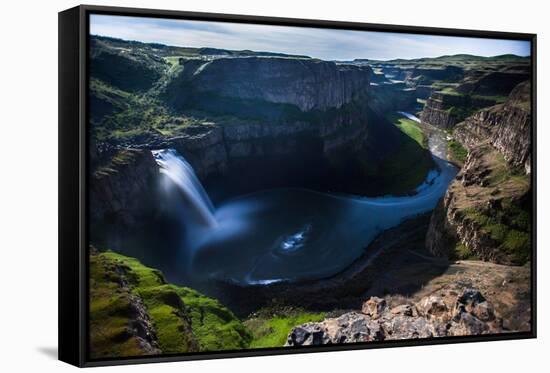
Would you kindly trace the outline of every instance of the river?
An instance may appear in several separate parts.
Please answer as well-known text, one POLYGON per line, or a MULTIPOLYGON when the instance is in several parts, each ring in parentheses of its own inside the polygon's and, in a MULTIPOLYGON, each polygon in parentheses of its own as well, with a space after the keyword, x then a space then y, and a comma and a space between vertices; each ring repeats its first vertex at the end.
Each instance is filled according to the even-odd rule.
MULTIPOLYGON (((432 210, 446 190, 458 170, 446 160, 446 133, 435 128, 419 124, 428 136, 429 149, 437 167, 430 171, 424 182, 417 187, 414 195, 401 197, 389 196, 372 198, 326 193, 297 188, 265 190, 227 200, 214 208, 191 167, 182 156, 171 150, 153 152, 162 173, 162 197, 159 202, 161 209, 170 213, 162 214, 144 229, 125 238, 120 233, 106 243, 124 254, 132 256, 162 271, 170 282, 203 288, 212 280, 227 281, 243 285, 254 285, 288 281, 314 280, 328 277, 347 268, 362 255, 375 237, 385 230, 396 226, 407 219, 432 210)), ((418 121, 411 113, 399 113, 410 119, 418 121)))
MULTIPOLYGON (((428 145, 437 167, 429 173, 425 181, 416 188, 416 194, 412 196, 398 197, 389 196, 373 198, 329 194, 303 189, 280 189, 266 190, 234 198, 218 206, 214 214, 217 222, 215 227, 195 228, 186 245, 193 257, 189 269, 196 277, 205 277, 242 284, 266 284, 283 281, 313 280, 330 276, 346 268, 364 253, 365 248, 382 231, 397 226, 404 220, 434 209, 458 170, 446 160, 446 142, 444 132, 431 128, 423 127, 429 137, 428 145)), ((419 122, 412 114, 400 112, 400 114, 419 122)))

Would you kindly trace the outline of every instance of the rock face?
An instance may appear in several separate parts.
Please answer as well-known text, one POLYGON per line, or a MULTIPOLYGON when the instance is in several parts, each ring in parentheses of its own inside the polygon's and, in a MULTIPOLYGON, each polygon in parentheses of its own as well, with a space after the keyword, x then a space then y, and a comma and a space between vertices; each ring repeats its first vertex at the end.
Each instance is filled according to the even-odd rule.
POLYGON ((528 81, 518 85, 512 92, 509 99, 505 104, 499 105, 480 111, 467 119, 456 128, 455 135, 460 142, 470 149, 487 140, 499 151, 512 166, 523 168, 528 175, 531 170, 531 132, 530 91, 531 87, 528 81))
POLYGON ((158 168, 150 151, 135 149, 125 149, 115 154, 107 164, 97 168, 91 176, 94 180, 90 184, 90 210, 92 221, 100 221, 108 224, 116 222, 121 223, 121 226, 133 226, 138 217, 149 210, 145 199, 154 189, 154 182, 158 173, 158 168))
MULTIPOLYGON (((301 111, 322 110, 341 107, 367 91, 371 72, 370 68, 348 65, 338 65, 332 62, 309 59, 268 57, 248 57, 244 58, 220 58, 209 61, 190 60, 185 63, 181 74, 167 88, 169 96, 175 96, 174 93, 181 93, 181 87, 201 93, 210 93, 216 96, 249 100, 261 100, 271 103, 296 105, 301 111)), ((185 99, 174 102, 175 106, 186 106, 185 99)))
POLYGON ((496 101, 485 98, 474 98, 468 95, 456 94, 452 94, 441 92, 433 92, 428 99, 424 108, 420 116, 421 121, 428 124, 445 129, 452 129, 456 123, 460 122, 472 113, 475 109, 494 105, 496 101))
POLYGON ((507 164, 500 159, 501 155, 488 143, 471 150, 463 167, 449 187, 442 201, 432 215, 426 239, 426 247, 436 256, 454 256, 453 250, 461 246, 468 253, 464 255, 502 264, 523 264, 529 257, 530 243, 528 239, 529 223, 529 194, 530 186, 527 177, 507 175, 507 164), (495 179, 495 175, 504 175, 499 179, 495 179))
POLYGON ((442 201, 433 213, 426 238, 426 246, 435 256, 457 256, 472 257, 503 264, 523 264, 530 259, 530 173, 531 145, 530 140, 531 122, 529 92, 530 88, 528 82, 518 85, 506 103, 481 110, 456 126, 454 133, 456 139, 468 149, 468 156, 462 168, 450 185, 442 201))
POLYGON ((461 67, 455 66, 445 66, 441 68, 434 68, 421 66, 403 67, 392 66, 390 67, 383 67, 383 70, 387 77, 392 79, 404 81, 408 86, 413 87, 420 85, 430 84, 434 81, 439 80, 449 80, 453 81, 460 80, 464 77, 464 71, 461 67))
POLYGON ((354 312, 346 313, 337 318, 328 318, 321 322, 304 324, 293 328, 289 334, 285 345, 290 346, 333 344, 437 337, 471 335, 476 335, 502 332, 502 321, 495 314, 494 307, 483 296, 479 291, 467 288, 458 293, 454 290, 446 292, 442 291, 426 297, 415 303, 389 304, 383 299, 372 297, 363 305, 362 312, 354 312))
POLYGON ((529 79, 530 72, 528 66, 521 66, 521 69, 511 67, 502 71, 491 72, 483 75, 477 79, 461 85, 457 88, 458 92, 480 95, 497 95, 508 96, 515 87, 520 83, 529 79))
POLYGON ((404 84, 394 83, 395 84, 387 83, 383 83, 376 85, 371 85, 369 93, 369 106, 374 110, 382 114, 399 110, 401 111, 406 110, 412 110, 416 104, 417 93, 415 88, 404 88, 404 84))
POLYGON ((368 137, 369 129, 364 124, 364 115, 351 111, 333 114, 329 120, 323 120, 319 123, 296 121, 284 122, 273 125, 252 121, 235 120, 231 123, 190 126, 181 131, 177 136, 169 138, 157 138, 138 146, 142 149, 174 148, 188 160, 202 181, 209 177, 224 174, 229 174, 236 169, 249 168, 260 162, 280 162, 287 164, 297 159, 302 163, 313 157, 320 162, 319 167, 324 162, 336 162, 340 157, 360 151, 368 137))

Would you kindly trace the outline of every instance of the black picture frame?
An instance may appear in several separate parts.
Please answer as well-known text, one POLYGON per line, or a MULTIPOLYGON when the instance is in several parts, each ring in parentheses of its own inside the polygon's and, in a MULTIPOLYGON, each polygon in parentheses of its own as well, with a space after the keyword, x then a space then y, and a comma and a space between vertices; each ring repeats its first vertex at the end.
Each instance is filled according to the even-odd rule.
POLYGON ((81 367, 223 358, 273 355, 396 347, 536 338, 537 320, 536 308, 537 292, 536 224, 537 166, 536 137, 537 109, 536 100, 536 65, 537 59, 536 34, 408 26, 317 20, 252 16, 99 6, 81 5, 59 13, 59 82, 59 180, 59 244, 58 248, 59 278, 59 360, 81 367), (533 192, 532 209, 531 311, 532 331, 525 332, 457 337, 442 337, 427 339, 373 342, 324 346, 288 347, 184 354, 97 360, 91 360, 88 355, 88 224, 88 177, 87 127, 88 119, 88 54, 89 14, 100 14, 257 24, 387 32, 520 40, 531 42, 531 62, 532 162, 531 184, 533 192))

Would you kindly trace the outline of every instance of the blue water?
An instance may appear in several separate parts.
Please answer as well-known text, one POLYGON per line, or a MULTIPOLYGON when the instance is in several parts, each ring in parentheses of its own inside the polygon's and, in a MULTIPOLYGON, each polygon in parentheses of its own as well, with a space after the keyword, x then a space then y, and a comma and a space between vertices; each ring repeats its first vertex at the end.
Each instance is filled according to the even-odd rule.
POLYGON ((418 187, 416 195, 407 197, 362 198, 322 193, 304 189, 277 189, 258 192, 228 201, 217 208, 215 214, 217 226, 213 228, 195 227, 188 243, 188 248, 194 254, 190 269, 195 276, 209 277, 244 284, 265 284, 283 281, 293 281, 317 279, 330 276, 344 269, 364 253, 365 248, 382 231, 397 226, 404 220, 433 209, 446 190, 457 170, 444 160, 436 159, 439 169, 430 173, 426 181, 418 187))
MULTIPOLYGON (((383 231, 396 226, 407 219, 432 210, 446 191, 449 184, 458 170, 444 159, 446 145, 441 132, 431 131, 429 145, 436 167, 429 172, 424 182, 417 187, 413 196, 398 197, 390 196, 371 198, 331 194, 296 188, 266 190, 234 198, 214 208, 210 208, 208 198, 202 192, 202 187, 195 177, 182 180, 192 170, 187 162, 170 159, 181 156, 173 151, 157 153, 157 161, 167 175, 193 203, 182 207, 182 214, 194 210, 200 219, 195 223, 189 223, 193 218, 188 216, 185 220, 186 239, 181 248, 188 256, 187 264, 181 270, 197 281, 214 279, 247 285, 254 284, 267 284, 284 281, 313 280, 330 276, 343 270, 361 256, 375 237, 383 231)), ((415 116, 404 112, 398 113, 414 120, 415 116)))

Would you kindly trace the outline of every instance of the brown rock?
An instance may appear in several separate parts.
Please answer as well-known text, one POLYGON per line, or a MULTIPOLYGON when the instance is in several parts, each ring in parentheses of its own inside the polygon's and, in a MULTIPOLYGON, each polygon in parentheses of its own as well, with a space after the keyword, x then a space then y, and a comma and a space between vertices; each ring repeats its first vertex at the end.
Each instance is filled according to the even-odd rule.
POLYGON ((372 297, 363 304, 362 309, 362 313, 372 317, 374 319, 379 318, 386 309, 386 300, 376 297, 372 297))

